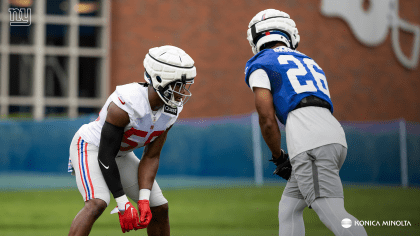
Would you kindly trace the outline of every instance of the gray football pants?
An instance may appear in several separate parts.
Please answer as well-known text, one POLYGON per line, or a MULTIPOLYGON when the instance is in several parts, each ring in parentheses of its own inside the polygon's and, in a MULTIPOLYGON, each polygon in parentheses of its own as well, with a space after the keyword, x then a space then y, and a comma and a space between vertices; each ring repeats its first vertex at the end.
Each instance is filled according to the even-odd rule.
POLYGON ((361 226, 355 226, 354 223, 357 219, 345 211, 344 204, 343 193, 341 181, 338 173, 346 157, 347 149, 339 144, 329 144, 301 153, 293 158, 291 162, 293 168, 292 177, 288 182, 282 196, 279 206, 279 236, 296 236, 305 235, 305 229, 303 219, 303 211, 307 206, 311 206, 315 211, 323 223, 336 235, 347 235, 362 236, 367 235, 365 229, 361 226), (341 223, 346 217, 353 222, 352 226, 348 228, 344 228, 341 223))
MULTIPOLYGON (((324 225, 336 235, 339 236, 366 236, 367 234, 363 226, 357 226, 353 223, 358 220, 344 209, 344 198, 317 198, 311 205, 324 225), (353 225, 349 228, 344 228, 341 223, 344 218, 350 219, 353 225)), ((279 236, 305 236, 305 228, 303 218, 303 210, 307 207, 306 202, 302 199, 295 198, 284 196, 282 196, 279 206, 279 236)))

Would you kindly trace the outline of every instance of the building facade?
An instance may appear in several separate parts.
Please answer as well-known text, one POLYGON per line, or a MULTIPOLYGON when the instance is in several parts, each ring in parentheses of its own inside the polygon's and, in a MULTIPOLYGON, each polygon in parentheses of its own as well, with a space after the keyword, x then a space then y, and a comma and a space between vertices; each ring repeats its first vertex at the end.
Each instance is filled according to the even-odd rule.
POLYGON ((334 106, 334 115, 341 121, 378 121, 404 118, 409 121, 420 122, 420 67, 419 63, 420 39, 420 1, 376 0, 286 0, 282 1, 268 0, 255 1, 243 0, 222 1, 164 0, 82 0, 36 1, 2 0, 0 6, 1 23, 0 32, 0 114, 3 118, 11 117, 16 113, 39 119, 50 116, 76 117, 88 113, 97 113, 109 95, 117 85, 144 81, 143 60, 149 48, 165 45, 174 45, 183 49, 196 61, 197 77, 191 90, 194 94, 179 117, 186 118, 232 116, 251 113, 255 110, 252 91, 244 83, 245 64, 253 55, 246 37, 247 26, 252 17, 263 9, 273 8, 287 12, 296 22, 301 38, 298 50, 314 59, 325 72, 334 106), (30 8, 32 13, 30 26, 11 26, 13 10, 17 8, 30 8))

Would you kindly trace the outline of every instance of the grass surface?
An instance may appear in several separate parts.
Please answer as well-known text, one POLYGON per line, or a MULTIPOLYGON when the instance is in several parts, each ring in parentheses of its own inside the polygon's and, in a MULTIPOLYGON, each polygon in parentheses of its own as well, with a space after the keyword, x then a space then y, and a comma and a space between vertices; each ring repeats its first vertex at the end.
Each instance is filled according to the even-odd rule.
MULTIPOLYGON (((278 235, 278 203, 284 187, 277 186, 266 186, 262 187, 206 188, 164 190, 164 194, 170 204, 171 235, 197 235, 201 236, 214 235, 278 235)), ((76 189, 68 190, 31 191, 0 192, 0 235, 44 235, 67 235, 69 228, 74 217, 83 206, 82 197, 76 189)), ((409 220, 412 226, 404 227, 369 226, 365 227, 369 235, 420 235, 420 189, 404 189, 396 187, 359 187, 345 186, 345 206, 348 212, 360 220, 374 220, 378 221, 399 220, 409 220)), ((111 205, 97 221, 93 227, 90 235, 146 235, 146 230, 133 231, 125 234, 121 232, 117 215, 109 215, 110 211, 116 204, 112 198, 111 205)), ((304 216, 306 231, 306 235, 333 235, 321 222, 313 210, 305 209, 304 216)))

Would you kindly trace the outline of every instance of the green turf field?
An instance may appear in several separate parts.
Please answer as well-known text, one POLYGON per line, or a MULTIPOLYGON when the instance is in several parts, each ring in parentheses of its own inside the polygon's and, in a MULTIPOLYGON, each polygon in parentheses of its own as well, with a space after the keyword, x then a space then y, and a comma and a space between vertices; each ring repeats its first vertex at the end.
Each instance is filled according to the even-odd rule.
MULTIPOLYGON (((278 235, 278 224, 277 219, 278 203, 284 187, 277 186, 259 187, 213 188, 180 189, 164 190, 164 194, 170 203, 170 218, 172 235, 197 235, 201 236, 214 235, 278 235)), ((34 235, 67 235, 72 219, 83 206, 83 200, 76 189, 70 190, 0 192, 0 235, 34 235)), ((403 189, 396 187, 357 187, 345 186, 345 198, 346 209, 360 220, 409 220, 413 226, 409 227, 369 226, 365 227, 369 235, 420 235, 420 189, 416 188, 403 189)), ((111 205, 99 219, 92 229, 91 235, 122 235, 117 216, 108 214, 116 203, 112 198, 111 205)), ((304 212, 306 235, 333 235, 320 221, 313 210, 307 209, 304 212)), ((124 235, 147 235, 145 230, 128 232, 124 235)))

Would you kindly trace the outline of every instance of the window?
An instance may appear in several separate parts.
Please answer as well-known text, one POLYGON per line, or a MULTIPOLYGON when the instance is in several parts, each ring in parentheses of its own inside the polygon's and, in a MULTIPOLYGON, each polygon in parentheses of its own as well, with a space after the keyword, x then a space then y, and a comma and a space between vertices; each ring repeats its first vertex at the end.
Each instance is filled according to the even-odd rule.
POLYGON ((109 80, 107 71, 109 67, 108 49, 109 31, 110 0, 39 0, 33 1, 21 0, 0 0, 0 53, 0 117, 32 117, 36 119, 58 116, 71 117, 98 112, 107 98, 109 80), (30 9, 30 25, 11 25, 9 9, 30 9))
POLYGON ((32 87, 33 75, 33 55, 25 54, 9 54, 9 96, 32 96, 33 86, 32 87))

